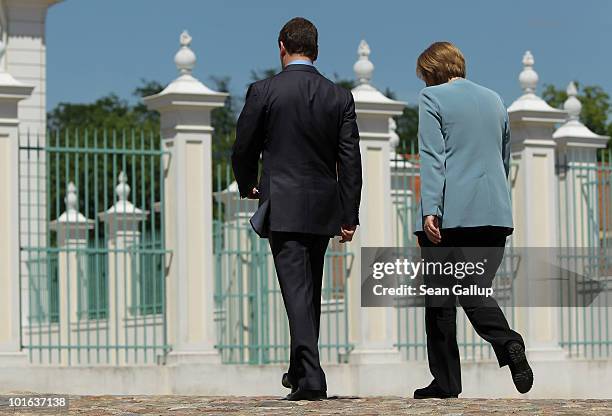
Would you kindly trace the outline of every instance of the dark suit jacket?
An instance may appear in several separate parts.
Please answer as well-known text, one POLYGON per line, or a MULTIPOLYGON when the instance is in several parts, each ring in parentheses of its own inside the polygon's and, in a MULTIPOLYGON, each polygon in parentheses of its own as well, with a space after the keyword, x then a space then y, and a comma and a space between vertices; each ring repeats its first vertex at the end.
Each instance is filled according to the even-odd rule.
POLYGON ((351 92, 335 84, 324 77, 312 66, 300 64, 289 65, 280 73, 270 78, 253 83, 248 90, 244 107, 238 120, 237 135, 232 154, 232 165, 241 196, 245 197, 255 185, 260 193, 259 205, 269 200, 269 230, 275 231, 307 233, 333 236, 339 234, 341 225, 357 225, 362 181, 361 160, 354 102, 351 92), (259 159, 263 152, 263 170, 259 180, 259 159))

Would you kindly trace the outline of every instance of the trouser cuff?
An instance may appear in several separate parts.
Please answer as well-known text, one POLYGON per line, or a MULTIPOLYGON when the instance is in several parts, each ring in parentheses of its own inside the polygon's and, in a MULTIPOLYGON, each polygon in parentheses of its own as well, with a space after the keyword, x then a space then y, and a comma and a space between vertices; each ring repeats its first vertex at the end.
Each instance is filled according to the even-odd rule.
POLYGON ((319 377, 305 377, 299 380, 298 385, 301 389, 308 390, 312 390, 327 391, 327 387, 325 383, 321 381, 319 377))

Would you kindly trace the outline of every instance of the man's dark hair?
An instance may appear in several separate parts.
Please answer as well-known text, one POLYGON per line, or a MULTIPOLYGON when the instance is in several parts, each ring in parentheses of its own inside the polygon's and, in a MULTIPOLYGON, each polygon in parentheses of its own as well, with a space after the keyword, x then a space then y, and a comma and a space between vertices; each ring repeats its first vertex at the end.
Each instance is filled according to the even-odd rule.
POLYGON ((312 60, 316 60, 318 55, 318 33, 314 24, 305 18, 299 17, 295 17, 287 22, 280 31, 278 41, 283 43, 286 49, 289 54, 297 54, 306 56, 312 60))

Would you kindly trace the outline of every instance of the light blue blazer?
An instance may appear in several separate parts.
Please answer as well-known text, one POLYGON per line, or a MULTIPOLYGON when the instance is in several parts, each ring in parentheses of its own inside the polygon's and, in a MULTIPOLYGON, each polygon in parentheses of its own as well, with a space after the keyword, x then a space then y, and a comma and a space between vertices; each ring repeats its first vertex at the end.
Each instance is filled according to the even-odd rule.
POLYGON ((508 115, 502 100, 496 92, 465 79, 458 79, 449 83, 423 88, 419 98, 419 120, 418 135, 420 160, 421 196, 416 222, 416 232, 423 230, 423 216, 436 215, 441 219, 441 228, 492 226, 513 227, 511 203, 508 182, 510 147, 510 135, 508 115))

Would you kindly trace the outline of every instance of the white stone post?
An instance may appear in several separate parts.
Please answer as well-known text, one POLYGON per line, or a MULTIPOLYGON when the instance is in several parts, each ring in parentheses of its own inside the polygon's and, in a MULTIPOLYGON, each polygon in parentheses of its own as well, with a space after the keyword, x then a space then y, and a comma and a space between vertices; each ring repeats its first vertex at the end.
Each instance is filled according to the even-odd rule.
MULTIPOLYGON (((13 364, 22 359, 25 363, 26 355, 21 351, 20 330, 20 305, 19 280, 21 275, 19 261, 20 242, 19 229, 19 190, 18 179, 19 175, 18 156, 19 143, 18 130, 19 125, 18 104, 21 100, 28 98, 32 92, 33 87, 25 85, 15 79, 0 66, 0 228, 3 234, 0 240, 0 323, 0 363, 5 360, 13 364)), ((4 54, 4 44, 0 41, 0 60, 4 54)))
POLYGON ((557 146, 557 153, 560 202, 559 209, 560 213, 559 224, 559 243, 561 247, 598 247, 599 233, 597 213, 598 195, 600 190, 597 186, 597 150, 606 147, 609 137, 596 134, 579 121, 582 106, 577 97, 576 85, 572 82, 567 87, 568 97, 563 106, 568 115, 568 120, 554 132, 553 138, 557 146))
MULTIPOLYGON (((110 346, 125 345, 128 341, 126 331, 127 319, 130 315, 131 302, 132 298, 132 290, 135 286, 132 275, 133 267, 139 267, 138 250, 132 247, 140 242, 140 233, 139 228, 140 222, 146 220, 148 213, 134 206, 128 199, 130 191, 126 174, 122 170, 118 177, 119 182, 115 190, 117 201, 111 208, 99 214, 100 220, 104 222, 105 226, 108 254, 107 280, 108 284, 108 334, 110 346)), ((127 349, 113 349, 109 350, 110 362, 124 365, 127 361, 127 349)))
POLYGON ((21 127, 22 144, 26 144, 28 131, 34 134, 44 134, 46 130, 46 24, 47 12, 50 7, 63 0, 4 0, 2 9, 4 19, 0 20, 3 30, 4 37, 1 41, 6 42, 7 50, 7 59, 2 63, 2 67, 16 76, 19 81, 35 87, 33 93, 29 98, 22 101, 19 106, 23 120, 21 127))
POLYGON ((173 349, 168 358, 175 361, 193 360, 202 361, 219 361, 219 355, 214 347, 216 340, 214 321, 214 280, 212 208, 212 176, 211 143, 212 138, 211 111, 224 105, 227 94, 213 91, 191 75, 196 62, 196 56, 190 48, 191 37, 184 31, 180 39, 181 47, 174 58, 181 75, 172 82, 160 93, 144 98, 148 108, 159 111, 161 118, 162 146, 170 154, 165 160, 165 205, 166 247, 173 252, 168 260, 167 299, 168 339, 173 349))
MULTIPOLYGON (((524 70, 519 74, 519 81, 524 93, 508 109, 511 131, 511 158, 513 165, 510 175, 512 191, 514 226, 513 243, 515 247, 556 247, 558 243, 558 208, 557 181, 555 173, 555 143, 552 137, 555 125, 565 121, 566 112, 551 107, 540 97, 536 95, 538 75, 533 68, 534 60, 533 56, 528 50, 523 57, 524 70)), ((525 342, 532 358, 552 359, 560 357, 558 326, 558 309, 549 307, 516 308, 518 331, 525 330, 525 342)), ((516 289, 526 293, 519 282, 516 289)), ((528 266, 522 263, 522 267, 528 266)))
MULTIPOLYGON (((46 21, 48 9, 62 0, 2 0, 0 10, 1 41, 6 44, 6 57, 0 61, 0 67, 12 74, 21 82, 34 87, 33 92, 19 103, 20 124, 19 133, 19 143, 23 146, 36 144, 43 147, 46 142, 45 134, 46 130, 46 21)), ((46 172, 46 152, 29 152, 29 160, 22 160, 20 186, 22 205, 19 228, 22 241, 32 248, 45 247, 47 240, 46 178, 40 174, 46 172), (24 201, 32 201, 30 207, 25 207, 24 201)), ((47 274, 46 262, 39 262, 34 251, 23 251, 20 258, 22 274, 21 295, 24 305, 28 305, 29 285, 29 267, 36 263, 33 279, 47 274)), ((28 317, 25 312, 22 316, 22 324, 28 325, 28 317)))
POLYGON ((389 99, 369 83, 375 67, 369 59, 370 49, 366 41, 361 41, 358 50, 358 61, 353 65, 358 84, 352 91, 354 98, 359 129, 363 171, 363 186, 360 213, 360 225, 354 242, 350 244, 350 250, 354 251, 355 259, 349 282, 349 332, 351 341, 355 344, 355 349, 350 356, 351 361, 361 363, 392 362, 400 360, 399 350, 393 345, 397 342, 396 325, 397 311, 393 308, 362 308, 360 291, 361 283, 361 247, 394 247, 394 239, 392 227, 392 208, 390 177, 390 139, 389 118, 402 113, 405 103, 389 99))
MULTIPOLYGON (((85 300, 79 291, 87 277, 86 272, 86 258, 82 252, 87 246, 88 231, 93 228, 94 221, 88 219, 78 211, 78 204, 77 189, 72 181, 67 185, 67 193, 64 200, 66 209, 58 218, 50 223, 50 230, 56 231, 59 251, 58 256, 58 282, 59 304, 59 341, 61 345, 69 346, 76 343, 72 333, 72 327, 79 319, 79 300, 85 300)), ((61 365, 69 365, 74 357, 80 354, 78 350, 61 349, 60 355, 61 365)))

